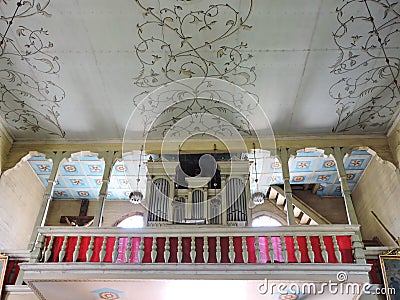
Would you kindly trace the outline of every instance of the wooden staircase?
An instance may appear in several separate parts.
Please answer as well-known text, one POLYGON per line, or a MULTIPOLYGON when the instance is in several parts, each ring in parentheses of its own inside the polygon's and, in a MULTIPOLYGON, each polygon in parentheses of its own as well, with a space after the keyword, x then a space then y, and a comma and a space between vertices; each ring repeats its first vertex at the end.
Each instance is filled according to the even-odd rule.
MULTIPOLYGON (((299 198, 293 194, 292 198, 294 215, 297 224, 306 225, 330 224, 332 223, 304 202, 299 198)), ((285 212, 287 211, 286 197, 284 191, 281 187, 277 186, 270 186, 266 194, 266 200, 273 202, 280 209, 285 212)))

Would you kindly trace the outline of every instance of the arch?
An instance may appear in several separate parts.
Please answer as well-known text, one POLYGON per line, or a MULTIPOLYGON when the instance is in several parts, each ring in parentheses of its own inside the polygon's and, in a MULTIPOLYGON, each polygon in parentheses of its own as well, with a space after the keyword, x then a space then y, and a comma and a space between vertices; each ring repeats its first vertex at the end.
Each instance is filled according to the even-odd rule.
POLYGON ((116 220, 112 225, 112 227, 117 227, 117 225, 121 223, 123 221, 131 217, 136 216, 140 216, 144 217, 144 213, 143 212, 135 211, 133 212, 132 212, 125 214, 116 220))
POLYGON ((134 212, 127 215, 123 218, 117 222, 115 222, 115 226, 117 227, 126 228, 142 228, 146 225, 145 224, 144 214, 140 212, 134 212))
POLYGON ((98 199, 105 169, 105 162, 104 158, 99 158, 99 154, 89 151, 80 151, 71 153, 69 157, 62 159, 59 165, 59 171, 57 177, 61 185, 56 185, 53 194, 53 199, 81 199, 85 198, 92 199, 98 199))
MULTIPOLYGON (((253 213, 252 214, 252 221, 260 217, 265 216, 272 218, 276 220, 283 226, 283 225, 287 225, 287 217, 285 212, 278 209, 276 212, 271 211, 269 208, 264 208, 263 210, 257 211, 253 213)), ((249 224, 250 226, 252 225, 250 224, 249 224)))
POLYGON ((282 226, 282 222, 281 222, 276 218, 270 214, 266 213, 260 215, 255 218, 253 218, 251 226, 254 227, 267 227, 278 226, 282 226))

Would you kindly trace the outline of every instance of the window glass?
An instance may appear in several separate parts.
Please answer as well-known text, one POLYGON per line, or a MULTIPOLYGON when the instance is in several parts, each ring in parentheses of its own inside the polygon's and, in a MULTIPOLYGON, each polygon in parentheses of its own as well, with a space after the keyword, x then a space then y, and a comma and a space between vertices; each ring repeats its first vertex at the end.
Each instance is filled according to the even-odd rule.
POLYGON ((277 226, 281 226, 282 224, 280 222, 273 218, 269 216, 267 216, 263 215, 265 216, 256 217, 252 222, 252 227, 262 227, 277 226))

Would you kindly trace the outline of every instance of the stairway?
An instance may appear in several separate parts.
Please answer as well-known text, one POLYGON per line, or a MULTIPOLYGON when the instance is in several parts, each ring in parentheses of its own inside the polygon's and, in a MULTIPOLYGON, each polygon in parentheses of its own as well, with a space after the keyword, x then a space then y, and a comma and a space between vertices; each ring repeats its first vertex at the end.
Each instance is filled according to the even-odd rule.
MULTIPOLYGON (((306 204, 299 198, 293 194, 292 199, 293 205, 293 209, 296 223, 302 225, 309 225, 328 224, 332 223, 308 205, 306 204)), ((279 208, 286 213, 287 209, 286 199, 284 191, 281 187, 277 186, 270 186, 266 194, 266 199, 272 202, 279 208)))

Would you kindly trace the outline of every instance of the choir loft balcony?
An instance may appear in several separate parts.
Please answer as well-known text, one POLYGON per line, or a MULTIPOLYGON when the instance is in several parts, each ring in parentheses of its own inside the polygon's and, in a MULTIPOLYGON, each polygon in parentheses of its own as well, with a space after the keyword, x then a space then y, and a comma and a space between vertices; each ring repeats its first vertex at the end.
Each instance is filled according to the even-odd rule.
POLYGON ((24 272, 24 280, 35 290, 51 299, 52 290, 59 285, 68 284, 73 280, 78 285, 86 286, 88 282, 101 282, 116 281, 134 285, 149 281, 161 282, 175 280, 211 279, 224 281, 234 280, 253 284, 256 293, 257 286, 265 280, 301 282, 307 273, 307 282, 338 281, 338 274, 346 273, 347 281, 359 284, 369 282, 368 273, 371 266, 366 264, 361 242, 359 238, 359 226, 346 225, 288 226, 267 228, 200 226, 171 226, 136 229, 108 228, 90 228, 44 227, 39 229, 39 237, 29 262, 21 264, 21 268, 24 272))

